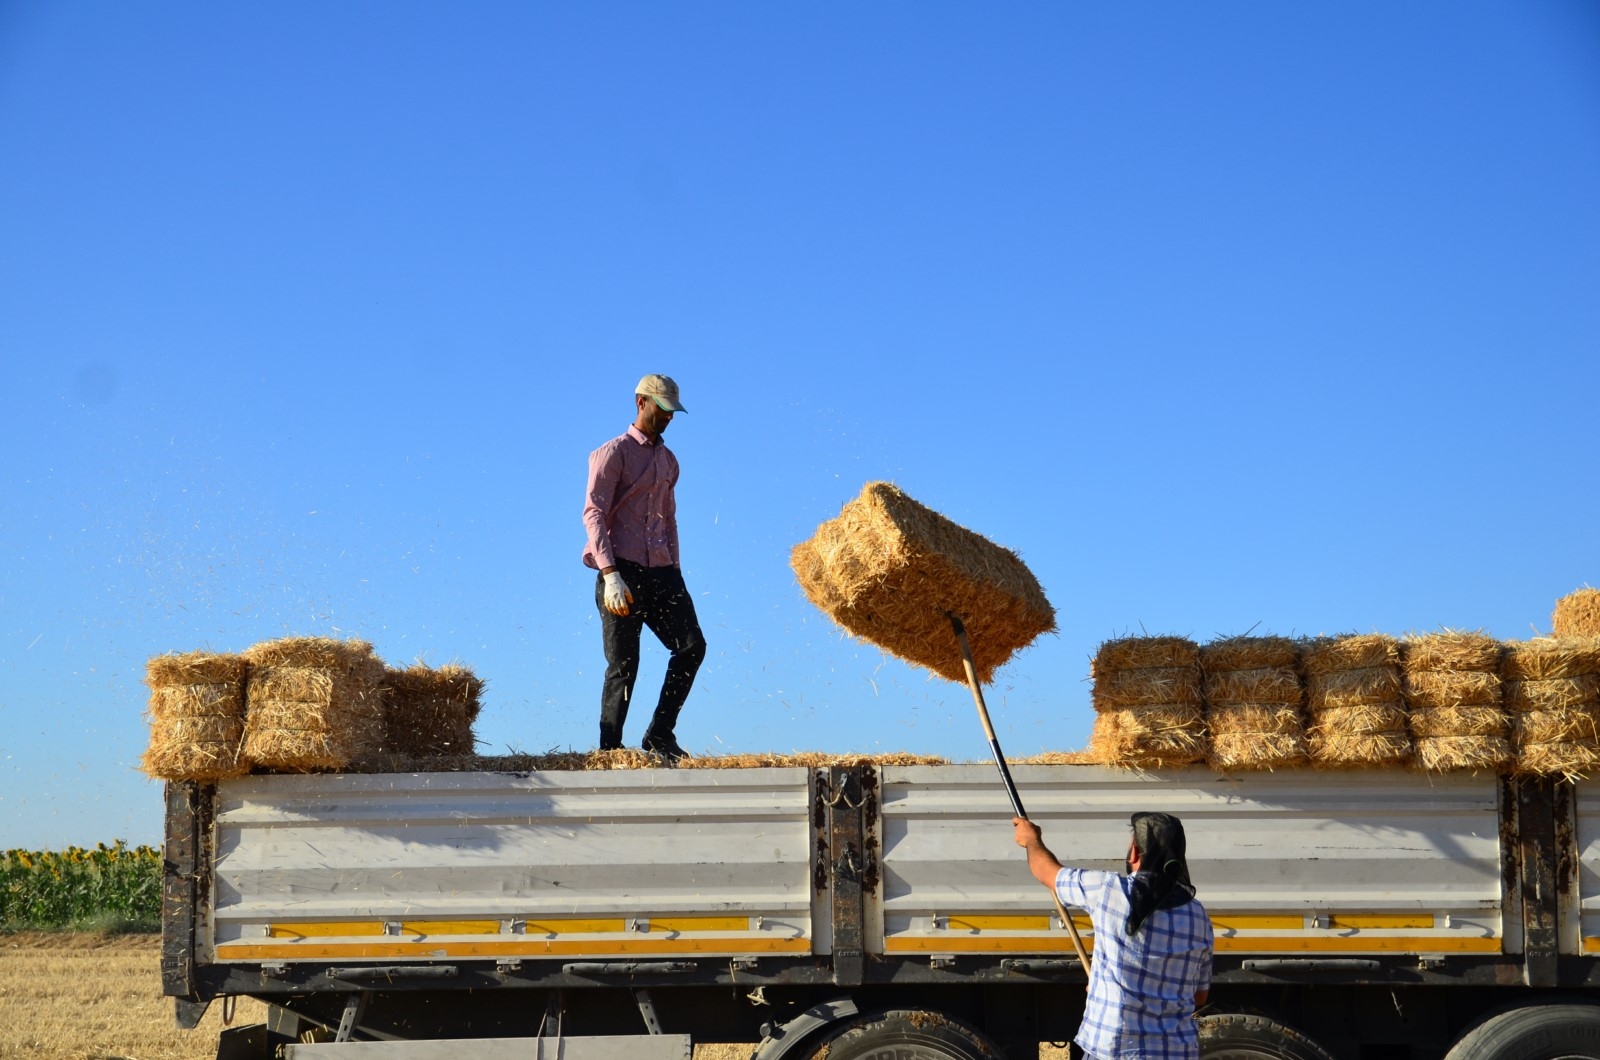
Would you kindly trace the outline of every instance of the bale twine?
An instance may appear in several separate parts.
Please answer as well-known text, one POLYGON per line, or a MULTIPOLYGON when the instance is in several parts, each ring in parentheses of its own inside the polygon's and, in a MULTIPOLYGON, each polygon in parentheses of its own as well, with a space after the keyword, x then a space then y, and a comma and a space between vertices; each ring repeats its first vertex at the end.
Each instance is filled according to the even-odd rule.
POLYGON ((471 755, 475 746, 472 724, 480 712, 480 697, 485 684, 470 670, 457 664, 447 664, 436 669, 420 662, 404 670, 389 669, 384 678, 385 692, 381 698, 384 722, 384 751, 389 754, 422 758, 455 755, 471 755))
POLYGON ((1510 715, 1514 772, 1521 774, 1582 779, 1600 767, 1600 638, 1540 638, 1506 644, 1501 669, 1505 707, 1510 715))
POLYGON ((1055 630, 1054 612, 1035 577, 1014 553, 928 509, 889 483, 872 482, 833 519, 822 524, 811 538, 793 548, 790 562, 801 588, 811 602, 854 635, 948 680, 965 683, 965 669, 949 616, 954 613, 965 625, 978 681, 988 683, 994 671, 1042 633, 1055 630))
POLYGON ((1415 744, 1415 767, 1429 771, 1492 770, 1497 772, 1509 765, 1513 757, 1508 720, 1503 706, 1500 670, 1501 644, 1484 633, 1446 630, 1437 633, 1410 636, 1402 644, 1403 691, 1409 714, 1408 721, 1415 744))
POLYGON ((254 645, 243 654, 249 664, 244 753, 261 768, 300 772, 318 769, 346 769, 382 752, 383 732, 382 689, 385 667, 366 641, 312 637, 282 639, 254 645))
POLYGON ((151 690, 147 713, 151 728, 149 745, 141 757, 140 768, 146 775, 163 780, 213 781, 249 773, 250 761, 241 754, 245 713, 245 662, 239 655, 196 652, 155 656, 148 661, 144 682, 151 690))
POLYGON ((1215 768, 1227 770, 1270 770, 1304 763, 1308 755, 1303 716, 1304 688, 1298 668, 1298 644, 1287 637, 1224 637, 1199 648, 1208 735, 1207 762, 1215 768))
POLYGON ((1097 717, 1088 748, 1096 762, 1132 768, 1162 768, 1202 761, 1206 751, 1203 689, 1198 647, 1193 641, 1178 637, 1117 638, 1101 645, 1092 662, 1093 687, 1091 697, 1097 717))
POLYGON ((1361 768, 1403 764, 1412 758, 1413 744, 1406 722, 1398 640, 1390 636, 1376 633, 1319 638, 1303 646, 1302 659, 1307 688, 1308 748, 1312 765, 1322 768, 1361 768))
POLYGON ((1558 600, 1555 605, 1552 617, 1553 635, 1557 638, 1587 638, 1600 637, 1600 590, 1585 586, 1558 600))

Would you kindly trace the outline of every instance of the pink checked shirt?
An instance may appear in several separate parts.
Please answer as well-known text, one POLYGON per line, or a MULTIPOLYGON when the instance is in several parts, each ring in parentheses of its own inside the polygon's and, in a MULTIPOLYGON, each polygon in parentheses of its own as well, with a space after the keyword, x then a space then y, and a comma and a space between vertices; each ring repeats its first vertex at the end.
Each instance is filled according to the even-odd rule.
POLYGON ((673 453, 661 442, 655 443, 631 424, 626 433, 603 444, 590 454, 587 491, 583 517, 588 536, 583 562, 596 570, 615 565, 618 558, 651 568, 679 564, 679 545, 676 523, 674 488, 679 476, 679 465, 673 453))

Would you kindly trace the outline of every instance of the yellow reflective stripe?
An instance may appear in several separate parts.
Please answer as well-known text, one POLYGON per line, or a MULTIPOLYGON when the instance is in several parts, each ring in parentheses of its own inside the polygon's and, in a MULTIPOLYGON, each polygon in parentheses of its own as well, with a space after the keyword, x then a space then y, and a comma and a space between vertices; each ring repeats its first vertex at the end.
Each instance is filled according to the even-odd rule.
POLYGON ((681 956, 765 953, 810 953, 811 941, 805 938, 731 938, 657 939, 643 938, 609 941, 564 940, 503 936, 495 940, 472 941, 444 940, 436 942, 413 941, 336 943, 309 941, 302 943, 259 943, 247 940, 216 945, 216 956, 219 961, 236 961, 389 958, 474 958, 561 956, 622 956, 626 955, 681 956))
POLYGON ((434 935, 499 934, 501 930, 501 922, 497 920, 464 920, 460 921, 440 920, 425 920, 417 921, 407 920, 401 922, 401 934, 434 935))
POLYGON ((750 918, 741 916, 705 917, 686 916, 688 917, 665 917, 649 919, 649 931, 654 932, 732 931, 746 931, 751 929, 750 918))
POLYGON ((1043 915, 1026 915, 1022 916, 949 916, 945 922, 947 930, 1023 930, 1042 931, 1049 930, 1051 926, 1050 917, 1043 915))
POLYGON ((1298 915, 1275 915, 1230 915, 1210 917, 1215 930, 1297 930, 1305 927, 1305 917, 1298 915))
POLYGON ((621 933, 626 931, 626 921, 621 918, 602 918, 598 919, 527 919, 524 930, 528 934, 543 934, 547 935, 621 933))
POLYGON ((1600 952, 1600 937, 1584 937, 1582 941, 1582 948, 1584 953, 1593 953, 1600 952))
POLYGON ((359 937, 364 936, 381 936, 385 934, 384 921, 361 921, 357 922, 322 922, 287 924, 270 924, 267 929, 267 936, 273 938, 359 937))
POLYGON ((1501 940, 1497 938, 1437 936, 1389 936, 1373 935, 1351 936, 1306 935, 1288 936, 1217 937, 1213 948, 1219 952, 1340 952, 1501 953, 1501 940))
POLYGON ((1430 929, 1434 927, 1434 917, 1430 914, 1332 914, 1329 918, 1329 926, 1333 929, 1430 929))

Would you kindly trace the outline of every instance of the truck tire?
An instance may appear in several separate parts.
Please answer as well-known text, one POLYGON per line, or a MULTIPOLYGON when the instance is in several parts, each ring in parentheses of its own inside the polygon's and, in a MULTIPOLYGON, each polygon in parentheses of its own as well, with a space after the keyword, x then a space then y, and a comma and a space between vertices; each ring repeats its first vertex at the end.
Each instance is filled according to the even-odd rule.
POLYGON ((830 1029, 806 1044, 807 1048, 796 1053, 803 1060, 929 1060, 991 1060, 1004 1054, 979 1031, 947 1015, 927 1010, 895 1010, 882 1013, 863 1015, 830 1029))
POLYGON ((1535 1003, 1502 1012, 1490 1017, 1466 1032, 1449 1051, 1445 1060, 1600 1060, 1600 1006, 1579 1002, 1535 1003))
POLYGON ((1264 1016, 1240 1013, 1217 1013, 1198 1018, 1201 1060, 1333 1060, 1329 1053, 1314 1041, 1299 1032, 1264 1016))

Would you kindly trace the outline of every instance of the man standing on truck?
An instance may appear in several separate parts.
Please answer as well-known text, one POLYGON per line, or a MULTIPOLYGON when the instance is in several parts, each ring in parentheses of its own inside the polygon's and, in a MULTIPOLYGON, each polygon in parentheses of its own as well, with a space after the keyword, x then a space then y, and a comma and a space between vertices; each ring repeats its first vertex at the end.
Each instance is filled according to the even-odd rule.
POLYGON ((606 750, 623 747, 623 729, 639 666, 641 628, 646 625, 671 653, 656 709, 640 746, 674 763, 687 755, 675 739, 675 723, 706 653, 706 643, 680 569, 674 488, 679 478, 679 462, 661 438, 676 413, 685 412, 676 382, 663 374, 648 374, 641 379, 635 391, 636 419, 626 432, 594 450, 589 456, 586 500, 583 515, 588 539, 582 562, 598 571, 595 591, 607 664, 601 699, 600 748, 606 750))
POLYGON ((1195 894, 1186 863, 1186 839, 1180 819, 1168 813, 1136 812, 1131 817, 1132 833, 1126 858, 1127 874, 1064 867, 1042 841, 1041 828, 1022 817, 1013 818, 1016 843, 1027 851, 1029 870, 1065 904, 1085 909, 1091 917, 1095 944, 1084 1015, 1075 1040, 1088 1056, 1101 1060, 1198 1060, 1199 1050, 1195 1012, 1209 996, 1214 938, 1209 918, 1195 894))

